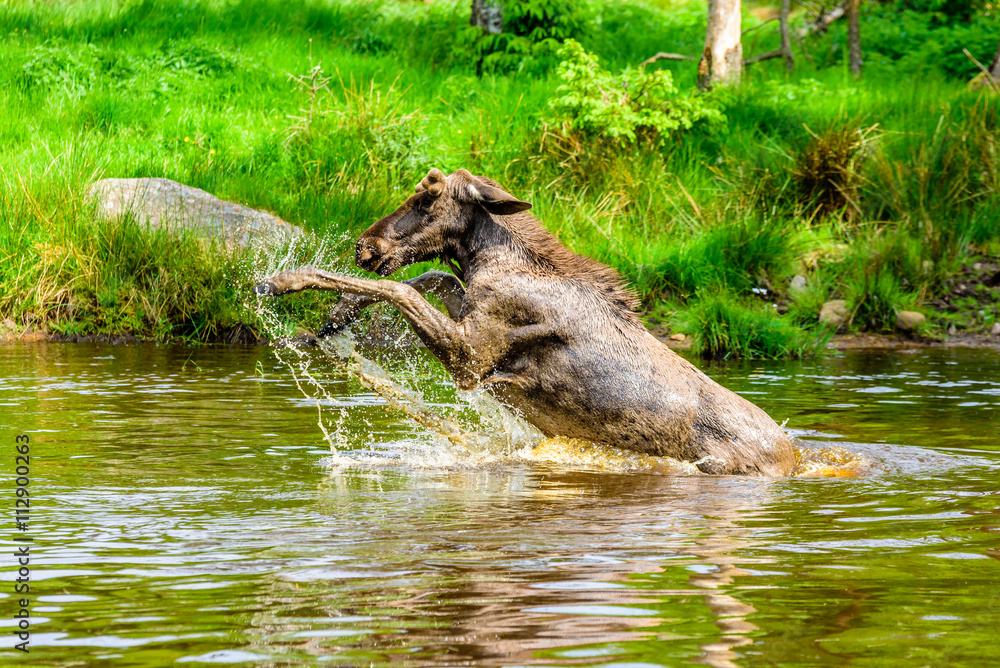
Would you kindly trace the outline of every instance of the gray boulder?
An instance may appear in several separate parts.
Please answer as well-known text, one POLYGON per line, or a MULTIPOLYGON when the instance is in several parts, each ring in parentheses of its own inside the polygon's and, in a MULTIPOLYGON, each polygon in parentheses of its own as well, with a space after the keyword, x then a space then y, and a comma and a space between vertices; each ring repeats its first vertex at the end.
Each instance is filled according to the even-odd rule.
POLYGON ((116 219, 129 212, 139 221, 154 227, 165 227, 172 230, 190 230, 202 237, 220 239, 226 243, 245 246, 255 239, 268 238, 292 239, 303 235, 303 230, 269 213, 219 199, 205 191, 163 178, 111 179, 96 181, 87 188, 87 199, 96 200, 99 213, 109 219, 116 219))
POLYGON ((789 294, 794 297, 798 296, 806 290, 808 285, 807 280, 803 275, 795 275, 789 285, 789 294))
POLYGON ((897 329, 904 331, 913 331, 923 325, 926 320, 925 316, 921 313, 910 311, 898 311, 895 322, 897 329))
POLYGON ((832 300, 823 304, 819 316, 820 322, 833 327, 839 327, 845 324, 850 315, 850 311, 845 300, 832 300))

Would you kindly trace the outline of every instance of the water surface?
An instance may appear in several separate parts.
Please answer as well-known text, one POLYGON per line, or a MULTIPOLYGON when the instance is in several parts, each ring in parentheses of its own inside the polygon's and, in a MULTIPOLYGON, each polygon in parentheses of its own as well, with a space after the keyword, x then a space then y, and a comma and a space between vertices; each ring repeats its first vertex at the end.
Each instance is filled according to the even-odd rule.
MULTIPOLYGON (((553 666, 886 666, 997 665, 1000 600, 1000 355, 993 351, 845 352, 818 361, 749 363, 706 368, 710 375, 760 405, 813 447, 833 443, 881 462, 887 472, 859 478, 779 479, 628 474, 505 458, 474 465, 442 456, 445 447, 342 372, 313 364, 323 387, 323 424, 341 447, 366 454, 355 467, 332 468, 314 400, 306 398, 270 348, 34 344, 0 346, 0 437, 8 449, 4 490, 12 507, 14 435, 32 436, 32 653, 0 649, 0 662, 37 666, 229 663, 246 665, 553 666)), ((457 415, 450 389, 436 375, 415 381, 430 405, 457 415)), ((13 645, 13 559, 2 561, 4 646, 13 645)), ((10 512, 5 539, 15 535, 10 512)))

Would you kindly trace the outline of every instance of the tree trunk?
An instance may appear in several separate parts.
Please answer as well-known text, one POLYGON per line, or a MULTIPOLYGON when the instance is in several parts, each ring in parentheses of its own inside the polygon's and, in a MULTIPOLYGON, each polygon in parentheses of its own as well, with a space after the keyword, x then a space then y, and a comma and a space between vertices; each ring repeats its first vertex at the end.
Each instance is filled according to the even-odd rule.
POLYGON ((741 0, 708 0, 708 21, 705 46, 698 68, 698 85, 701 90, 706 90, 718 85, 738 84, 742 73, 743 61, 741 38, 741 0))
POLYGON ((497 34, 502 32, 503 28, 503 9, 501 0, 472 0, 472 9, 470 21, 470 25, 482 28, 487 32, 497 34))
POLYGON ((1000 82, 1000 47, 999 45, 997 51, 988 69, 989 73, 996 82, 1000 82))
POLYGON ((786 71, 791 73, 794 69, 794 58, 792 53, 788 26, 788 22, 791 0, 782 0, 780 15, 781 49, 786 71))
POLYGON ((851 74, 856 77, 860 77, 862 69, 862 60, 859 19, 859 10, 860 0, 847 0, 848 30, 849 56, 851 74))

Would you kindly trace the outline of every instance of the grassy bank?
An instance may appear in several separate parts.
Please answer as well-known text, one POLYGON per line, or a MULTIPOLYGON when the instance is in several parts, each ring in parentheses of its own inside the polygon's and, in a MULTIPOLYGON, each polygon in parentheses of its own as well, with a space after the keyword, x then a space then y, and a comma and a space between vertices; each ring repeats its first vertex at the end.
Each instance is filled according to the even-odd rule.
MULTIPOLYGON (((614 80, 642 75, 620 72, 659 51, 699 54, 705 21, 701 2, 580 3, 540 28, 522 15, 518 29, 534 36, 483 38, 468 27, 468 2, 279 3, 270 1, 0 3, 0 142, 0 318, 47 331, 211 340, 257 324, 231 269, 252 260, 193 239, 174 240, 132 222, 102 223, 82 197, 88 182, 105 177, 163 176, 276 214, 328 240, 350 238, 393 208, 430 167, 463 168, 495 178, 533 205, 537 216, 571 248, 617 267, 639 290, 650 322, 691 335, 707 354, 765 356, 808 353, 823 336, 817 317, 824 302, 844 298, 855 330, 892 331, 898 310, 918 310, 930 317, 924 333, 942 336, 949 326, 985 332, 997 321, 998 293, 987 281, 1000 253, 999 97, 964 86, 976 69, 961 47, 988 63, 1000 25, 986 10, 952 22, 889 4, 870 5, 862 26, 872 36, 864 80, 852 80, 844 70, 842 26, 797 45, 797 70, 788 76, 778 60, 751 65, 743 86, 692 100, 695 69, 692 63, 662 61, 645 69, 666 72, 657 85, 670 119, 630 121, 617 107, 610 122, 573 105, 560 74, 560 40, 572 36, 614 80), (804 289, 789 290, 794 276, 805 277, 804 289)), ((286 308, 287 318, 316 326, 325 298, 309 296, 286 308)), ((746 35, 748 56, 775 48, 776 23, 746 35)))

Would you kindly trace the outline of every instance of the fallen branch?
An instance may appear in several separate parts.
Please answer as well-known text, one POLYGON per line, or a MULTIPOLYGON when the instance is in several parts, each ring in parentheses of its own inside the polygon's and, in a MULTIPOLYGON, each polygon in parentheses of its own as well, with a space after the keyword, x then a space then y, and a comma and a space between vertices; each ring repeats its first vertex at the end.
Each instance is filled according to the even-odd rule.
POLYGON ((680 54, 660 52, 639 64, 640 66, 644 66, 662 59, 684 61, 695 61, 696 59, 692 57, 680 54))
POLYGON ((813 23, 809 24, 805 29, 801 31, 801 37, 805 37, 814 33, 825 33, 835 21, 845 16, 846 12, 844 3, 829 10, 824 11, 819 14, 813 23))
POLYGON ((782 50, 780 49, 746 59, 743 62, 744 66, 747 65, 758 62, 776 58, 780 58, 784 55, 782 50))

